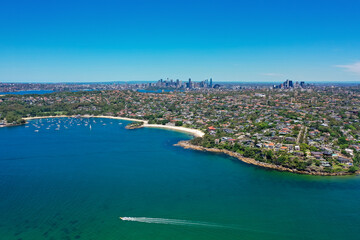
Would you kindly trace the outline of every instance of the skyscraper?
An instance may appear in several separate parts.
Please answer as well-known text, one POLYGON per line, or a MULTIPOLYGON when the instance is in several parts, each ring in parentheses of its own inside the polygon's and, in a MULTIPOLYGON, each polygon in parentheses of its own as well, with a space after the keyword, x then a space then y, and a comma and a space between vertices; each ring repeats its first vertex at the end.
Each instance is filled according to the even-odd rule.
POLYGON ((289 80, 289 85, 288 86, 289 88, 293 88, 294 86, 293 85, 293 81, 291 80, 289 80))
POLYGON ((205 80, 204 81, 203 87, 204 87, 208 88, 209 86, 209 80, 207 79, 205 80))
POLYGON ((284 83, 284 88, 288 88, 289 86, 289 80, 287 79, 284 83))

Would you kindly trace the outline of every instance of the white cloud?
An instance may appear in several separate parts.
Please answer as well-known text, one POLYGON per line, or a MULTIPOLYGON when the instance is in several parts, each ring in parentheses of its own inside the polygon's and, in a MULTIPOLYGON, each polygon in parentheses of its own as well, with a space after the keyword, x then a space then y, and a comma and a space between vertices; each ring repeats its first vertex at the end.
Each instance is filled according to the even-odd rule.
POLYGON ((261 75, 265 76, 278 77, 283 77, 284 75, 285 74, 275 73, 262 73, 261 75))
POLYGON ((335 67, 343 68, 344 69, 349 72, 355 73, 356 74, 360 74, 360 62, 355 62, 355 63, 347 65, 336 65, 335 67))

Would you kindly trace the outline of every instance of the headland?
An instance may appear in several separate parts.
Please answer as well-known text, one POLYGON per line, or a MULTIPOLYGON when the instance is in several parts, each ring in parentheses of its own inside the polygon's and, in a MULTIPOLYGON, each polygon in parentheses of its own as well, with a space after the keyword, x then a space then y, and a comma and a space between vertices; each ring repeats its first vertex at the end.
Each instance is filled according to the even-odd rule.
POLYGON ((333 173, 329 172, 309 171, 294 169, 289 168, 278 165, 262 162, 256 160, 252 158, 247 158, 238 153, 224 149, 212 148, 208 148, 196 145, 191 144, 189 141, 181 141, 174 145, 179 146, 184 148, 186 149, 190 149, 200 151, 216 153, 221 153, 237 159, 245 163, 265 168, 273 169, 275 170, 294 173, 301 174, 311 175, 324 176, 340 176, 347 175, 360 174, 360 170, 354 173, 344 172, 339 172, 333 173))

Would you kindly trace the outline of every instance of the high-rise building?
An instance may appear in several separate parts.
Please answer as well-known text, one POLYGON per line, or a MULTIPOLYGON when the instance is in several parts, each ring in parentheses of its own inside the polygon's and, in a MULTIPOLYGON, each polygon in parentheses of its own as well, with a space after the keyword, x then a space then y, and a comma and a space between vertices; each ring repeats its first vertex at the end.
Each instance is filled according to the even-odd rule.
POLYGON ((213 87, 212 78, 210 78, 210 82, 209 87, 212 88, 213 87))
POLYGON ((209 87, 209 81, 207 78, 205 81, 204 79, 203 87, 207 87, 205 88, 209 87))
POLYGON ((274 85, 273 88, 276 89, 274 88, 287 89, 297 87, 298 83, 297 81, 295 86, 294 87, 294 82, 291 80, 287 79, 286 81, 279 85, 274 85))
POLYGON ((289 83, 288 87, 291 88, 295 87, 293 85, 293 81, 292 80, 288 80, 290 81, 287 83, 289 83))

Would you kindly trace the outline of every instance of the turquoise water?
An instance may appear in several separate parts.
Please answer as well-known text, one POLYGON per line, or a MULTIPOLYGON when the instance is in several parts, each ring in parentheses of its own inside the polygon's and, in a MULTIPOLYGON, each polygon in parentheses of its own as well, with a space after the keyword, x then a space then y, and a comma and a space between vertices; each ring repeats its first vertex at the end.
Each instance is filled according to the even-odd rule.
POLYGON ((189 139, 189 134, 157 129, 145 129, 127 130, 123 127, 128 122, 106 119, 46 119, 32 121, 27 126, 0 128, 0 235, 2 239, 134 239, 360 239, 360 177, 325 177, 305 176, 268 170, 248 165, 226 156, 187 150, 172 145, 180 140, 189 139), (146 217, 132 219, 135 221, 121 221, 118 217, 146 217))

